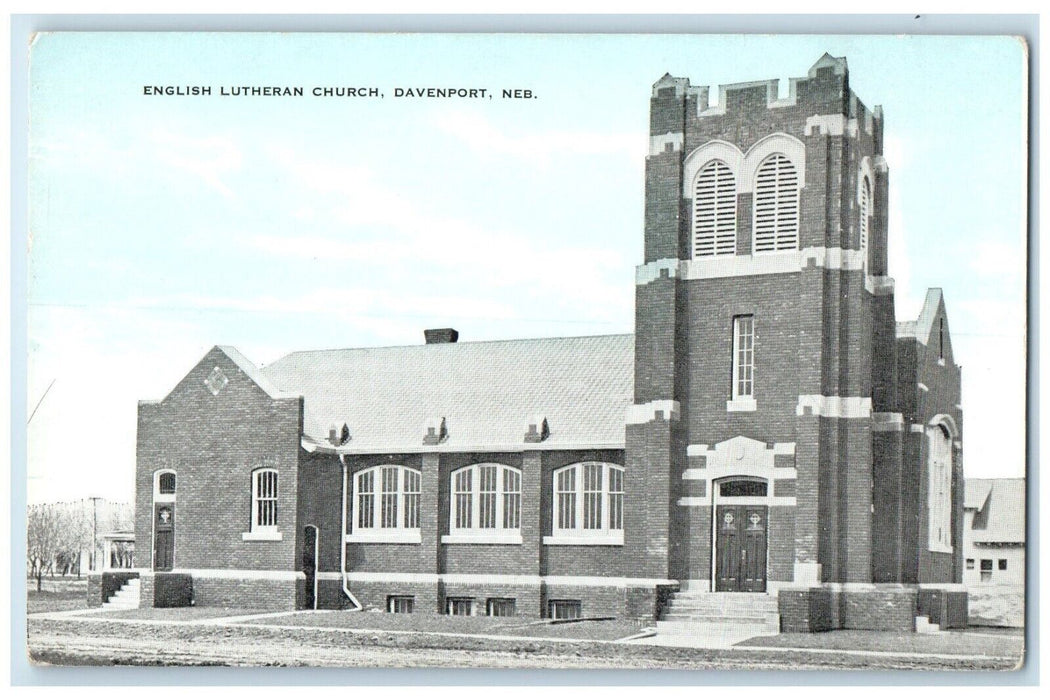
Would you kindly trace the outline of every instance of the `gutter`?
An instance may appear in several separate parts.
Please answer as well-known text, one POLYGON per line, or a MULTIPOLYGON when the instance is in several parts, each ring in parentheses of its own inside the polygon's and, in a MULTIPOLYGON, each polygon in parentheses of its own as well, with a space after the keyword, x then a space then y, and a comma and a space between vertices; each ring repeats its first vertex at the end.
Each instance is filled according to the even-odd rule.
POLYGON ((344 454, 339 454, 338 457, 343 469, 342 504, 342 527, 340 533, 340 570, 342 585, 342 590, 354 607, 352 611, 359 611, 363 609, 362 605, 349 589, 349 582, 347 577, 346 564, 346 543, 347 521, 347 500, 348 468, 344 454))

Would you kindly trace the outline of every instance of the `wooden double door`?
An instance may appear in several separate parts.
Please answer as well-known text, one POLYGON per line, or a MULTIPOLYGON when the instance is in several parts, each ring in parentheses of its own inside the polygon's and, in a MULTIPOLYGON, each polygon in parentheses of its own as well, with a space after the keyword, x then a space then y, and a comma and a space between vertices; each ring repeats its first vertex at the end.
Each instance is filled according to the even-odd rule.
POLYGON ((716 547, 716 591, 761 592, 766 591, 767 531, 768 507, 759 505, 718 505, 716 509, 715 535, 716 547))

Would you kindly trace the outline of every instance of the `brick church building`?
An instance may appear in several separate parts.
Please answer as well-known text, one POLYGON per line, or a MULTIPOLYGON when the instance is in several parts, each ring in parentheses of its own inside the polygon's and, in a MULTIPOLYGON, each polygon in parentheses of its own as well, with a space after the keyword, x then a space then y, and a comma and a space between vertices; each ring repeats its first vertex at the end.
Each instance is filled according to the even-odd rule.
POLYGON ((136 502, 141 605, 157 605, 166 576, 190 582, 194 604, 263 608, 363 608, 397 613, 661 618, 683 600, 733 596, 769 604, 784 630, 860 628, 914 629, 916 614, 950 625, 961 606, 963 497, 960 381, 940 290, 930 290, 917 320, 896 321, 893 280, 887 268, 887 171, 881 108, 868 109, 850 89, 846 60, 825 55, 780 98, 776 80, 720 86, 716 105, 707 89, 667 74, 653 85, 645 191, 644 258, 637 269, 635 334, 462 343, 453 329, 427 330, 424 345, 295 352, 261 369, 231 347, 216 346, 162 400, 139 403, 136 502))

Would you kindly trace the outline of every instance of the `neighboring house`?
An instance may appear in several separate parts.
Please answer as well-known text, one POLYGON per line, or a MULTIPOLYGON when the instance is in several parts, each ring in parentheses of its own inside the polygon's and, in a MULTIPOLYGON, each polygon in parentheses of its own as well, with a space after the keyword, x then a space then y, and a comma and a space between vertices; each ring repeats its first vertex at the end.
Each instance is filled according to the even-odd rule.
POLYGON ((709 104, 709 89, 666 75, 652 89, 643 261, 636 274, 636 329, 633 335, 458 343, 453 329, 427 330, 426 345, 296 352, 260 369, 233 348, 217 346, 163 399, 139 405, 136 491, 143 605, 153 605, 154 579, 167 571, 190 574, 197 604, 272 608, 357 607, 404 613, 570 617, 613 615, 652 619, 675 590, 775 596, 784 629, 913 628, 919 585, 948 591, 962 580, 962 453, 960 381, 941 292, 930 289, 918 320, 896 323, 893 280, 887 271, 887 177, 881 108, 869 110, 849 88, 846 60, 825 55, 779 99, 776 80, 721 86, 718 105, 709 104))
POLYGON ((965 560, 964 583, 968 585, 1025 585, 1025 478, 1005 478, 1001 479, 965 479, 964 556, 965 560))

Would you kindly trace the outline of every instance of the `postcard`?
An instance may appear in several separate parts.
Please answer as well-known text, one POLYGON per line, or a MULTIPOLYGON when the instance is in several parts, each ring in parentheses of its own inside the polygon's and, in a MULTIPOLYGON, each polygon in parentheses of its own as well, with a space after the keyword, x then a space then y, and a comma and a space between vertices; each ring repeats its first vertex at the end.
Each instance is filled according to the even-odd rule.
POLYGON ((1028 49, 1014 36, 657 35, 47 32, 34 36, 30 52, 27 518, 28 655, 36 665, 268 665, 384 667, 1015 670, 1024 666, 1028 49))

